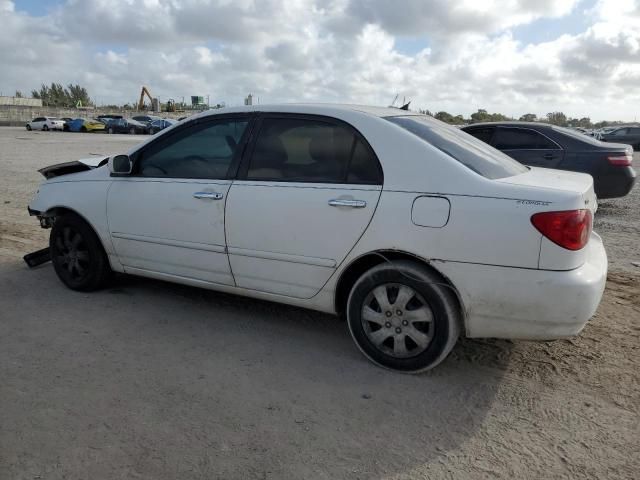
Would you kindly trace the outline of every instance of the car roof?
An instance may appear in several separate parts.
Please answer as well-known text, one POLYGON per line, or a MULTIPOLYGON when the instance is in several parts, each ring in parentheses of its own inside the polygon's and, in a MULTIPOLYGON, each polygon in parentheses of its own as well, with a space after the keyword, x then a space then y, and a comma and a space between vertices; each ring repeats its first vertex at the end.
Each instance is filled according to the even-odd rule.
POLYGON ((228 113, 261 112, 271 112, 288 113, 311 114, 333 116, 340 116, 341 113, 352 112, 357 112, 377 117, 406 116, 423 115, 417 112, 413 112, 397 108, 346 104, 309 104, 283 103, 281 104, 265 104, 246 106, 226 107, 219 109, 214 109, 205 111, 192 117, 203 117, 228 113))
POLYGON ((546 128, 554 127, 551 124, 540 122, 509 121, 498 121, 496 122, 483 122, 471 124, 462 128, 464 129, 474 127, 499 126, 529 127, 546 128))

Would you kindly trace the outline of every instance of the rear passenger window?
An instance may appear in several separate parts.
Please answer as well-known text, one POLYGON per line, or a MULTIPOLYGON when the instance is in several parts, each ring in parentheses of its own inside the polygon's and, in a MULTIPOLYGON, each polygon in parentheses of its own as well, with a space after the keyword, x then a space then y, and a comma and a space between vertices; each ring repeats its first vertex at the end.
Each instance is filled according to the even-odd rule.
POLYGON ((624 128, 623 129, 619 129, 612 132, 611 135, 622 136, 622 135, 626 135, 628 129, 624 128))
POLYGON ((490 144, 494 133, 495 129, 494 127, 485 127, 481 128, 465 129, 464 131, 484 142, 490 144))
POLYGON ((265 118, 257 138, 247 174, 247 180, 264 180, 296 182, 382 184, 382 176, 377 160, 370 150, 349 126, 317 120, 293 118, 265 118))
POLYGON ((505 150, 558 149, 556 145, 544 136, 533 130, 518 128, 498 128, 492 145, 498 149, 505 150))

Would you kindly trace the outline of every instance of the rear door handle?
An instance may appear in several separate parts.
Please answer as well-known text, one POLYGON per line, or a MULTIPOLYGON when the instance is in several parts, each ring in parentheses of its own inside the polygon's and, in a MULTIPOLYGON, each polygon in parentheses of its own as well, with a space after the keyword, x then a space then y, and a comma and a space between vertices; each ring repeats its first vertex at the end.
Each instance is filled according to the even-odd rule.
POLYGON ((206 199, 219 200, 223 198, 223 194, 222 193, 214 192, 197 192, 193 194, 193 197, 197 199, 206 199))
POLYGON ((338 207, 362 208, 366 207, 366 201, 361 200, 339 199, 333 199, 328 202, 329 206, 338 207))

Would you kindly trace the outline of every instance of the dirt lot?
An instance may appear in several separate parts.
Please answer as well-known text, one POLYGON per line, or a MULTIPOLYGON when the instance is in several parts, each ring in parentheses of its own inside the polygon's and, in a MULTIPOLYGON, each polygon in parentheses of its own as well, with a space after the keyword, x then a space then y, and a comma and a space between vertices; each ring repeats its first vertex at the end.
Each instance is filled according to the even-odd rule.
POLYGON ((26 212, 26 205, 41 179, 36 168, 97 153, 122 153, 145 137, 28 132, 14 128, 0 128, 0 433, 0 479, 131 479, 438 478, 638 478, 640 474, 640 269, 631 262, 640 262, 640 189, 623 200, 601 202, 595 226, 605 240, 612 264, 607 290, 598 313, 579 338, 556 342, 462 341, 444 364, 426 375, 406 376, 381 370, 364 359, 352 343, 345 325, 333 317, 293 308, 149 280, 121 277, 111 289, 84 295, 63 288, 49 264, 29 272, 20 256, 45 245, 47 235, 26 212))

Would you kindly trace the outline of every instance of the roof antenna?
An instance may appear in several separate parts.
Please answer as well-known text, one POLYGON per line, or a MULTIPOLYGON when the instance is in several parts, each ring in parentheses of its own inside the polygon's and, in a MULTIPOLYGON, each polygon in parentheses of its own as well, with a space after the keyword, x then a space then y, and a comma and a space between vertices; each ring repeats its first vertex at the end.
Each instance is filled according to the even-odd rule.
POLYGON ((411 105, 411 99, 410 101, 406 103, 402 106, 399 108, 402 110, 408 111, 409 109, 410 103, 411 105))
POLYGON ((396 94, 396 95, 390 106, 390 107, 394 107, 395 104, 398 98, 399 94, 396 94))

